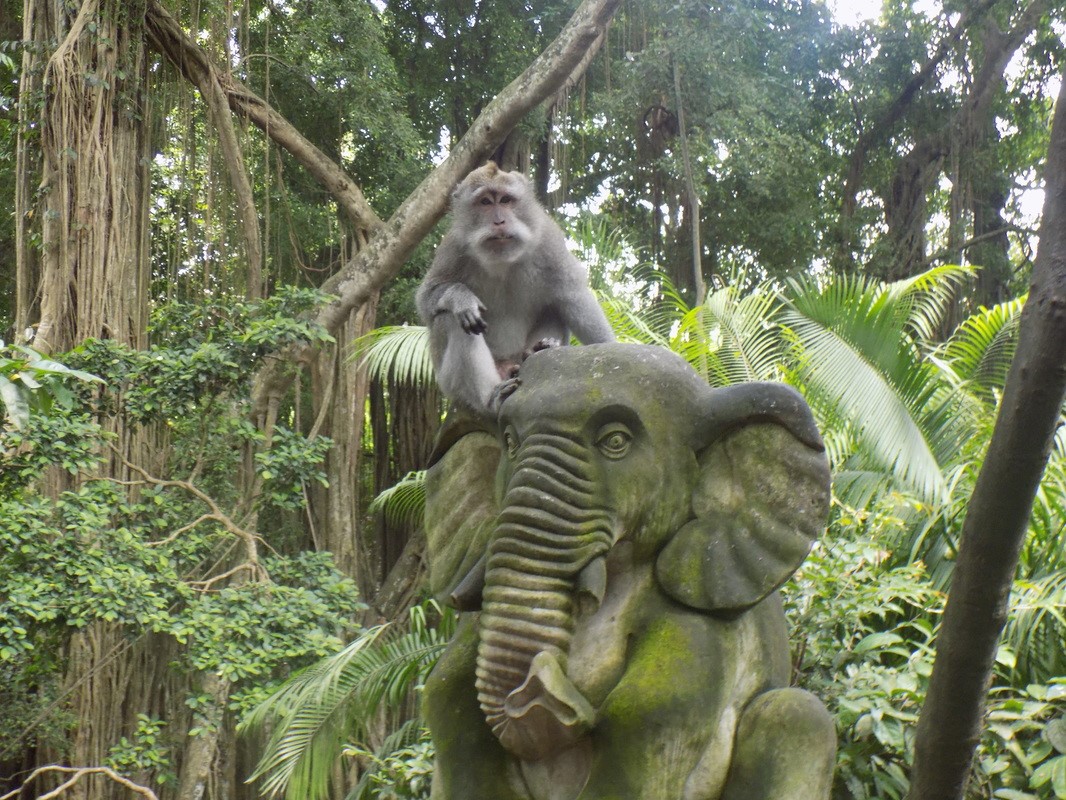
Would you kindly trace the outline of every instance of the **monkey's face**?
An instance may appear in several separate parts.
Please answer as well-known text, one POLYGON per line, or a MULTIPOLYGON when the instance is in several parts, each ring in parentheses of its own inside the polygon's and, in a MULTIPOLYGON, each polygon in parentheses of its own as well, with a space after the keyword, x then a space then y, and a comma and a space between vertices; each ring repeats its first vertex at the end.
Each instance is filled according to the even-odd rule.
POLYGON ((469 224, 469 244, 484 266, 511 265, 523 258, 530 242, 534 239, 532 204, 524 181, 509 173, 498 173, 496 179, 476 186, 464 187, 467 191, 460 191, 460 200, 464 205, 463 212, 469 224))

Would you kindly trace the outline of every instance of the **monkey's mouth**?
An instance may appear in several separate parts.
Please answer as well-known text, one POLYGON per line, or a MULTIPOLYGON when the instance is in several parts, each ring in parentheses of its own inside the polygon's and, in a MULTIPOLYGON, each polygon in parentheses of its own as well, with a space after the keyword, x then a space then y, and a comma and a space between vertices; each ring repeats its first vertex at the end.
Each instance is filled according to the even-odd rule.
POLYGON ((514 237, 512 235, 504 234, 489 236, 486 241, 495 243, 511 241, 514 237))

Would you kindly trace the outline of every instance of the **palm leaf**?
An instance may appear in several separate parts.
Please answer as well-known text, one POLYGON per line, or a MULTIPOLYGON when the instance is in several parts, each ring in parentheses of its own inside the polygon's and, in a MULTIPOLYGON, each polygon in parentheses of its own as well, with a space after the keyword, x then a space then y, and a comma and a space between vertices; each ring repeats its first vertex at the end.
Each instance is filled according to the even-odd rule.
POLYGON ((428 328, 416 325, 382 326, 354 340, 352 359, 365 361, 370 377, 383 383, 396 382, 418 385, 425 385, 432 382, 434 373, 430 354, 428 328))
POLYGON ((742 382, 779 378, 785 350, 784 339, 775 318, 781 306, 779 298, 765 286, 757 287, 753 292, 740 296, 735 282, 708 295, 703 306, 691 310, 682 317, 678 330, 672 340, 672 348, 703 374, 711 385, 724 386, 742 382))
POLYGON ((372 513, 382 512, 389 523, 411 527, 416 527, 421 523, 425 507, 425 470, 410 472, 394 485, 380 492, 369 505, 368 511, 372 513))
POLYGON ((1019 581, 1013 586, 1011 607, 1002 640, 1017 654, 1016 670, 1023 681, 1046 682, 1049 678, 1066 674, 1066 649, 1062 646, 1066 638, 1066 572, 1059 571, 1036 581, 1019 581))
POLYGON ((276 727, 250 780, 263 779, 263 794, 303 800, 318 800, 327 796, 330 772, 349 738, 363 736, 366 724, 384 702, 397 707, 415 685, 424 679, 447 643, 454 626, 454 614, 429 601, 442 618, 437 629, 429 626, 425 607, 412 608, 407 632, 389 623, 369 629, 340 652, 321 661, 289 680, 272 696, 251 712, 241 726, 242 730, 263 728, 270 721, 276 727))
MULTIPOLYGON (((782 323, 796 339, 797 377, 815 393, 838 409, 838 416, 851 421, 857 441, 870 458, 929 503, 937 504, 947 499, 946 487, 934 447, 919 424, 919 415, 938 389, 939 371, 922 361, 920 353, 902 325, 912 317, 914 291, 888 290, 882 285, 864 279, 844 277, 820 286, 812 281, 792 281, 781 316, 782 323)), ((926 421, 943 425, 951 421, 947 414, 926 421)), ((945 402, 940 402, 937 411, 946 407, 945 402)))
POLYGON ((607 319, 618 341, 662 346, 668 348, 672 330, 677 324, 680 314, 667 302, 659 301, 646 309, 636 309, 622 300, 601 295, 600 300, 607 319))
POLYGON ((961 323, 943 348, 943 354, 960 377, 974 383, 987 394, 1004 386, 1017 343, 1018 326, 1025 301, 1023 297, 996 305, 991 308, 982 308, 961 323))
POLYGON ((962 265, 941 265, 914 276, 885 285, 885 291, 905 314, 905 322, 922 343, 928 344, 939 340, 939 330, 949 308, 966 280, 972 277, 975 271, 973 267, 962 265))

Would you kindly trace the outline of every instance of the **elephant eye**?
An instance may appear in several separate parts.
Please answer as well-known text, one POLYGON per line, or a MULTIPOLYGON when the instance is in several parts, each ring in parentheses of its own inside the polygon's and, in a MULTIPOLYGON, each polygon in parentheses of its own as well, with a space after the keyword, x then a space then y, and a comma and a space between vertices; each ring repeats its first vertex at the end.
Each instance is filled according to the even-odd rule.
POLYGON ((631 433, 627 427, 619 423, 611 423, 603 426, 597 434, 596 445, 603 455, 612 459, 619 459, 625 456, 628 452, 633 438, 631 433))
POLYGON ((508 457, 513 459, 516 456, 519 444, 517 433, 513 428, 509 427, 504 433, 504 443, 507 451, 508 457))

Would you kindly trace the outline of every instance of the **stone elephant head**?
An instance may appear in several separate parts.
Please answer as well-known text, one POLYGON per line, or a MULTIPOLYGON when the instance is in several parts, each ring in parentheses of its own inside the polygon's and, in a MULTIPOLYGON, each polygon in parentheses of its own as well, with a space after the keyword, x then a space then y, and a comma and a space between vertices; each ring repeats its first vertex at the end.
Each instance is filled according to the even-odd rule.
POLYGON ((798 567, 825 526, 830 478, 820 438, 802 396, 783 384, 761 383, 712 390, 681 358, 663 349, 638 345, 605 344, 543 351, 524 362, 516 391, 502 404, 497 426, 455 425, 445 434, 427 481, 427 523, 432 587, 469 611, 426 685, 426 711, 438 752, 433 796, 439 800, 723 798, 827 798, 835 745, 831 721, 818 699, 789 685, 789 656, 783 612, 775 591, 798 567))

